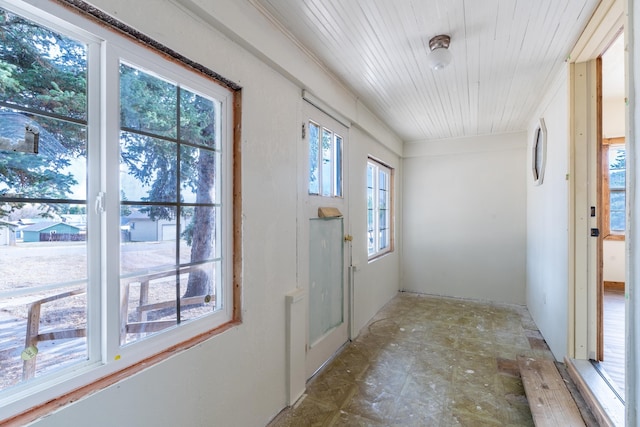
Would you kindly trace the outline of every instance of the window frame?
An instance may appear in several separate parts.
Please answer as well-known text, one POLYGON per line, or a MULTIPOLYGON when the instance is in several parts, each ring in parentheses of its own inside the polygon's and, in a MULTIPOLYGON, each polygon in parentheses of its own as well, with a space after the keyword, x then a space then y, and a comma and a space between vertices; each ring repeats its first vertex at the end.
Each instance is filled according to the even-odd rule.
MULTIPOLYGON (((619 231, 611 230, 610 226, 611 222, 610 193, 611 194, 609 175, 609 147, 614 146, 625 145, 625 137, 618 137, 616 138, 603 138, 601 145, 601 193, 602 215, 602 235, 604 240, 621 241, 625 240, 626 231, 619 231)), ((626 199, 626 190, 615 190, 618 191, 624 191, 626 199)))
POLYGON ((318 191, 316 192, 311 189, 311 181, 307 182, 307 191, 310 196, 314 196, 326 198, 344 198, 344 190, 343 186, 344 178, 344 169, 343 165, 344 157, 344 137, 332 129, 324 125, 318 120, 309 118, 307 122, 308 137, 306 139, 308 147, 309 157, 307 166, 309 169, 309 178, 311 177, 312 165, 314 159, 317 167, 318 191), (322 145, 324 132, 331 134, 331 146, 329 150, 330 159, 329 164, 327 169, 331 175, 327 184, 329 188, 325 188, 324 183, 324 169, 323 165, 324 155, 322 145), (315 159, 311 157, 312 152, 311 147, 312 142, 311 137, 311 127, 314 126, 318 129, 318 145, 317 155, 315 159))
POLYGON ((0 7, 59 33, 87 44, 88 85, 87 90, 88 151, 93 154, 87 156, 87 213, 89 222, 87 250, 87 343, 88 359, 50 374, 17 384, 0 392, 0 419, 26 423, 96 390, 102 389, 167 358, 179 351, 190 348, 240 323, 241 281, 240 256, 242 250, 240 174, 241 88, 206 68, 187 59, 86 4, 73 1, 66 5, 51 0, 35 6, 19 1, 0 0, 0 7), (108 283, 120 283, 119 253, 120 235, 106 230, 119 230, 119 142, 120 125, 119 84, 119 63, 125 56, 130 64, 153 64, 149 69, 166 78, 175 78, 187 87, 212 95, 222 103, 222 138, 224 142, 223 169, 223 222, 222 227, 224 246, 224 307, 220 316, 216 313, 175 326, 164 332, 125 346, 120 346, 120 286, 107 286, 108 283), (100 213, 92 207, 99 197, 103 201, 100 213))
POLYGON ((370 187, 367 178, 367 218, 366 222, 367 228, 366 238, 368 260, 369 262, 374 260, 394 251, 394 168, 371 156, 367 157, 367 174, 370 167, 373 167, 373 180, 372 187, 370 187), (379 194, 380 190, 379 179, 379 174, 380 170, 386 174, 388 183, 387 198, 388 241, 389 240, 387 247, 381 248, 378 237, 380 232, 379 217, 380 211, 379 194), (368 205, 368 193, 371 188, 373 195, 373 209, 372 216, 373 220, 374 250, 369 253, 369 236, 370 228, 369 215, 371 210, 368 205))

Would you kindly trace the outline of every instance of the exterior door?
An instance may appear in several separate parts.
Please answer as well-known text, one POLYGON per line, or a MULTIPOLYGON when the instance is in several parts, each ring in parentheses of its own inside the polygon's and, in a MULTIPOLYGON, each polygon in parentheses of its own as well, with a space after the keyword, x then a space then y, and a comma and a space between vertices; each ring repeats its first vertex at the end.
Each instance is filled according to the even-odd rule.
POLYGON ((305 289, 308 296, 306 358, 306 377, 311 377, 348 339, 348 326, 349 288, 346 275, 350 250, 349 244, 345 237, 349 231, 347 181, 347 127, 310 104, 303 102, 303 125, 300 155, 299 200, 298 243, 298 276, 299 286, 305 289), (329 216, 319 215, 320 208, 329 216))

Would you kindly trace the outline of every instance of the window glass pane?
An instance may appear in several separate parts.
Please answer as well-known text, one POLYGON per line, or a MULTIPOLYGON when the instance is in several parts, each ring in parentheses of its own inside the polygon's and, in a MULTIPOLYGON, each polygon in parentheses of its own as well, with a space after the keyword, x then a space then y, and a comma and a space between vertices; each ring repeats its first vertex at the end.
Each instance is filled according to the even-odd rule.
POLYGON ((20 152, 2 151, 0 158, 0 195, 25 198, 86 199, 86 126, 34 115, 0 107, 0 137, 24 139, 25 125, 29 125, 39 129, 39 149, 37 154, 20 152))
POLYGON ((386 190, 387 188, 387 175, 386 171, 382 170, 379 170, 379 186, 380 190, 386 190))
POLYGON ((374 165, 368 163, 367 166, 367 238, 368 254, 370 255, 375 252, 374 234, 375 224, 375 213, 374 208, 375 204, 374 197, 374 184, 373 179, 375 173, 374 170, 374 165))
POLYGON ((127 344, 144 338, 169 327, 175 326, 178 322, 177 317, 176 289, 177 277, 176 270, 172 268, 152 273, 143 273, 121 277, 121 294, 123 301, 121 344, 127 344))
POLYGON ((609 145, 609 169, 624 170, 626 167, 626 147, 623 145, 609 145))
POLYGON ((0 9, 0 89, 0 100, 35 109, 85 121, 87 116, 86 97, 87 66, 85 45, 4 10, 0 9))
POLYGON ((124 302, 122 316, 122 330, 121 343, 129 343, 170 326, 175 325, 177 321, 175 300, 176 296, 176 246, 177 224, 174 206, 138 206, 122 205, 120 265, 121 271, 121 295, 124 302), (165 304, 156 310, 147 310, 147 304, 165 304), (149 320, 163 321, 152 325, 141 324, 149 320))
POLYGON ((327 197, 332 196, 332 136, 332 132, 326 129, 322 129, 322 167, 321 174, 322 178, 321 189, 321 195, 327 197))
POLYGON ((39 376, 87 359, 86 321, 87 257, 87 225, 85 204, 52 203, 2 203, 0 219, 0 330, 0 391, 24 380, 39 376), (22 358, 25 353, 30 361, 25 363, 22 358), (29 322, 33 327, 27 329, 29 322))
POLYGON ((314 122, 309 122, 309 194, 320 194, 319 167, 318 163, 320 152, 320 131, 318 126, 314 122))
POLYGON ((0 139, 5 147, 24 142, 27 126, 38 136, 38 151, 26 153, 3 149, 0 156, 0 391, 26 380, 44 375, 87 359, 87 316, 86 293, 88 280, 86 195, 87 181, 87 137, 86 133, 87 103, 87 66, 85 45, 4 10, 0 8, 0 102, 5 103, 0 109, 0 139))
POLYGON ((121 194, 122 200, 121 293, 126 301, 122 309, 121 344, 133 342, 185 321, 209 314, 221 306, 220 290, 222 279, 218 258, 223 244, 216 237, 220 235, 220 150, 213 150, 218 140, 221 111, 219 102, 173 85, 124 64, 121 68, 121 115, 130 121, 122 125, 134 129, 121 131, 121 194), (178 96, 180 100, 180 115, 177 114, 178 96), (157 134, 157 138, 149 136, 146 132, 157 134))
POLYGON ((120 188, 122 200, 130 201, 175 202, 177 197, 177 144, 170 142, 124 131, 121 132, 120 147, 121 162, 120 171, 120 188))
POLYGON ((220 102, 205 97, 185 89, 181 87, 180 92, 180 140, 186 142, 212 148, 216 147, 217 140, 219 139, 219 124, 215 119, 218 111, 220 111, 220 102))
POLYGON ((389 249, 391 245, 390 238, 391 223, 390 206, 390 197, 391 175, 390 169, 383 165, 370 160, 367 166, 367 170, 368 222, 368 255, 371 257, 382 253, 389 249))
POLYGON ((216 193, 216 168, 219 167, 219 153, 208 149, 198 148, 183 145, 181 148, 180 174, 181 178, 180 189, 181 201, 188 203, 214 203, 219 197, 216 193))
POLYGON ((379 244, 379 248, 377 249, 381 250, 384 249, 388 247, 388 230, 386 229, 381 229, 380 231, 379 244))
POLYGON ((610 217, 611 221, 610 227, 611 231, 624 232, 625 230, 625 211, 611 211, 610 217))
POLYGON ((121 246, 120 263, 122 275, 128 275, 165 268, 176 264, 176 244, 177 222, 175 218, 175 206, 149 206, 121 205, 121 246))
POLYGON ((625 170, 610 170, 610 188, 615 189, 625 189, 625 170))
POLYGON ((177 134, 177 89, 175 85, 165 81, 131 66, 120 64, 120 77, 121 127, 165 137, 176 138, 177 134))
POLYGON ((624 191, 610 191, 610 227, 611 231, 625 231, 625 225, 626 199, 624 191))
POLYGON ((343 140, 340 136, 336 135, 335 138, 335 161, 334 180, 335 184, 334 195, 338 197, 342 197, 342 160, 343 140))
POLYGON ((609 175, 610 197, 610 230, 617 232, 625 232, 625 195, 626 167, 626 150, 624 145, 611 145, 608 150, 609 156, 609 175))
POLYGON ((386 210, 385 210, 381 208, 379 210, 379 219, 378 228, 382 230, 387 228, 387 219, 386 210))
MULTIPOLYGON (((203 293, 197 293, 188 297, 181 297, 180 305, 181 321, 186 321, 198 318, 211 313, 221 307, 221 294, 212 290, 217 289, 215 286, 210 288, 209 292, 203 293)), ((218 263, 207 263, 202 265, 192 266, 187 269, 188 273, 181 275, 180 278, 183 284, 188 284, 195 281, 207 282, 211 284, 215 282, 216 271, 219 267, 218 263)))
POLYGON ((219 207, 196 206, 182 208, 180 242, 180 265, 190 265, 188 273, 181 285, 182 297, 204 297, 209 296, 209 308, 205 315, 213 310, 222 308, 222 273, 220 265, 221 261, 221 241, 217 236, 221 236, 219 224, 221 223, 219 207))
POLYGON ((216 241, 219 234, 217 225, 220 221, 219 215, 220 209, 216 207, 202 206, 182 207, 180 240, 181 241, 180 252, 180 263, 197 263, 205 261, 209 261, 220 256, 220 242, 216 241))
POLYGON ((609 180, 610 188, 621 189, 625 189, 626 148, 622 145, 611 145, 609 148, 609 166, 610 178, 609 180))

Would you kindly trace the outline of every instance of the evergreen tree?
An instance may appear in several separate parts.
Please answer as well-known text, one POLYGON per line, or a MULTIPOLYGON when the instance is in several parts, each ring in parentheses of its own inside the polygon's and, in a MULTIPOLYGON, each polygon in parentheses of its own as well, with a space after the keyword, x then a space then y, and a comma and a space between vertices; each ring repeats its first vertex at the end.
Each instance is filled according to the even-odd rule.
MULTIPOLYGON (((64 201, 69 198, 77 180, 66 170, 73 159, 87 157, 87 71, 86 46, 31 22, 0 9, 0 137, 24 139, 24 125, 36 126, 40 132, 40 154, 3 152, 0 158, 0 201, 5 197, 52 199, 64 201), (37 112, 47 112, 55 117, 43 117, 37 112)), ((121 162, 147 193, 140 201, 155 203, 145 209, 151 219, 188 220, 182 236, 191 247, 190 262, 200 262, 211 258, 215 226, 215 210, 208 206, 186 207, 179 213, 171 206, 180 192, 195 194, 195 204, 212 204, 214 199, 215 152, 203 148, 215 148, 215 102, 125 64, 120 69, 121 125, 121 162), (190 143, 186 145, 176 145, 176 139, 190 143)), ((206 274, 190 274, 185 296, 211 294, 211 278, 206 274)), ((14 203, 10 205, 0 203, 2 216, 9 215, 6 206, 16 209, 22 205, 14 203)), ((56 203, 50 203, 48 209, 58 209, 56 203)), ((122 213, 130 209, 123 205, 122 213)))

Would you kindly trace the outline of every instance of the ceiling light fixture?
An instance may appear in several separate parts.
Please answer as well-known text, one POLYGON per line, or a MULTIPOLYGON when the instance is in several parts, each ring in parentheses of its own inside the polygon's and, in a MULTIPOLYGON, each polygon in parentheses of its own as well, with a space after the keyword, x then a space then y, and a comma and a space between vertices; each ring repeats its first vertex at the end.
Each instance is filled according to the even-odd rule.
POLYGON ((451 53, 448 49, 450 42, 450 36, 446 35, 437 35, 430 40, 429 43, 430 52, 428 56, 429 66, 434 70, 439 70, 445 68, 451 61, 452 57, 451 53))

